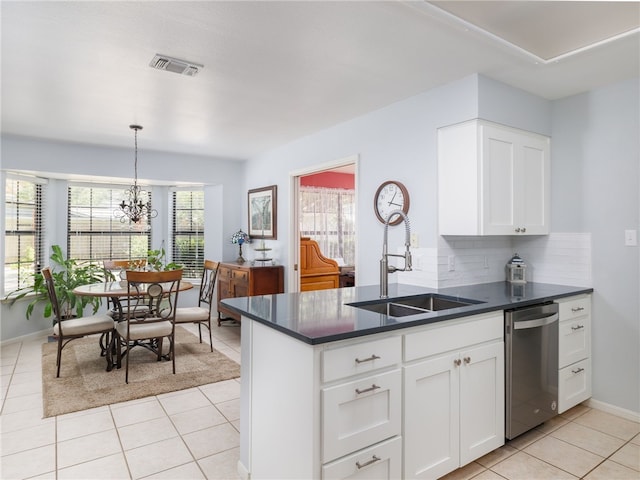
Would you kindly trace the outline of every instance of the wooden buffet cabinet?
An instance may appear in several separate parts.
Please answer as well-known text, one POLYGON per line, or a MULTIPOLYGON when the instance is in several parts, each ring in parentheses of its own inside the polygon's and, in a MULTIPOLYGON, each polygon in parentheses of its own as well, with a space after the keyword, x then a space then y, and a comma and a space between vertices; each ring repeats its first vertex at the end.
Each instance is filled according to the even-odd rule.
POLYGON ((222 320, 231 319, 239 321, 241 317, 220 303, 222 299, 229 298, 284 293, 284 266, 252 266, 248 264, 228 263, 222 262, 219 266, 217 277, 217 294, 218 326, 222 320))

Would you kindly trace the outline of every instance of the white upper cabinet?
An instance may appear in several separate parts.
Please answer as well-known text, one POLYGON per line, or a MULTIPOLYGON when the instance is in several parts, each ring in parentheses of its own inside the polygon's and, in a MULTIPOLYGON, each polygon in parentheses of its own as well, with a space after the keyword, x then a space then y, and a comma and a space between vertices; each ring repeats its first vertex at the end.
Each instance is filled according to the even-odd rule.
POLYGON ((540 235, 549 233, 550 192, 550 138, 541 135, 481 120, 473 120, 438 129, 439 229, 439 235, 540 235))

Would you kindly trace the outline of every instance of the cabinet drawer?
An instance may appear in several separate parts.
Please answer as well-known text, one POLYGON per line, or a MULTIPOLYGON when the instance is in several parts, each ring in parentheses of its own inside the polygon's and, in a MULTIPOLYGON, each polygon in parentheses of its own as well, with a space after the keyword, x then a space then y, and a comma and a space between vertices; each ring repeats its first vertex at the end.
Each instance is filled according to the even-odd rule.
POLYGON ((219 278, 226 279, 230 279, 232 270, 228 267, 220 266, 217 274, 219 278))
POLYGON ((405 362, 440 354, 472 345, 503 338, 504 334, 504 320, 503 311, 469 317, 462 322, 457 323, 443 322, 422 331, 404 335, 404 358, 405 362))
POLYGON ((401 478, 402 443, 402 438, 398 436, 392 439, 382 442, 329 464, 322 467, 322 480, 337 479, 377 479, 381 480, 390 479, 388 480, 401 478))
POLYGON ((239 282, 248 283, 248 272, 243 270, 233 270, 232 273, 232 277, 236 283, 241 283, 239 282))
POLYGON ((591 297, 587 295, 583 296, 572 297, 565 299, 561 299, 555 302, 559 304, 559 315, 560 321, 571 319, 583 316, 589 316, 591 312, 591 297))
POLYGON ((567 410, 591 397, 591 363, 589 358, 563 368, 559 372, 558 405, 558 413, 562 413, 567 410))
POLYGON ((376 370, 395 365, 401 363, 401 337, 397 336, 383 339, 360 343, 324 351, 322 359, 322 379, 324 383, 358 374, 371 372, 376 370))
POLYGON ((561 368, 572 364, 580 360, 590 357, 590 328, 591 322, 589 316, 583 316, 569 320, 561 321, 559 325, 559 367, 561 368))
POLYGON ((354 452, 399 434, 401 430, 401 370, 397 369, 390 372, 371 376, 355 381, 322 390, 322 463, 326 463, 350 453, 354 452))

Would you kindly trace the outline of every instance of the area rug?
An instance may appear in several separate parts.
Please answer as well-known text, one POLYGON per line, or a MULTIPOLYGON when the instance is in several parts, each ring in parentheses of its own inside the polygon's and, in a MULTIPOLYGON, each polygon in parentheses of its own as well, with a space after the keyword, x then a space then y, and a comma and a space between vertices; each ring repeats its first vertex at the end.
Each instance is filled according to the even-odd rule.
POLYGON ((240 377, 240 365, 215 349, 212 353, 207 343, 200 344, 197 337, 181 327, 176 327, 176 375, 172 374, 172 366, 170 361, 156 361, 156 355, 142 347, 132 348, 129 369, 129 384, 125 384, 125 366, 123 358, 122 368, 106 372, 106 359, 100 356, 100 350, 97 337, 74 340, 63 349, 62 365, 60 377, 56 378, 56 356, 57 342, 45 343, 42 348, 43 408, 44 418, 96 407, 189 388, 240 377))

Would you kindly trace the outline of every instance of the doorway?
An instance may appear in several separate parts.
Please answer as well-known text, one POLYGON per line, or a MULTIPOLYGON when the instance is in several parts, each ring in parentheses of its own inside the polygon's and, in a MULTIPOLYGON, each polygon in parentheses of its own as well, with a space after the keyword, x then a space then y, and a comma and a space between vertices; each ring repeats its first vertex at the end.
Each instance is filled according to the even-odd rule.
POLYGON ((292 228, 291 249, 292 268, 288 269, 290 273, 289 283, 291 291, 301 291, 301 272, 303 265, 301 261, 301 238, 307 238, 317 245, 321 259, 319 261, 326 265, 335 262, 338 274, 338 286, 355 286, 356 258, 356 227, 357 197, 356 193, 357 177, 357 155, 338 161, 291 174, 293 196, 291 217, 293 222, 292 228))

